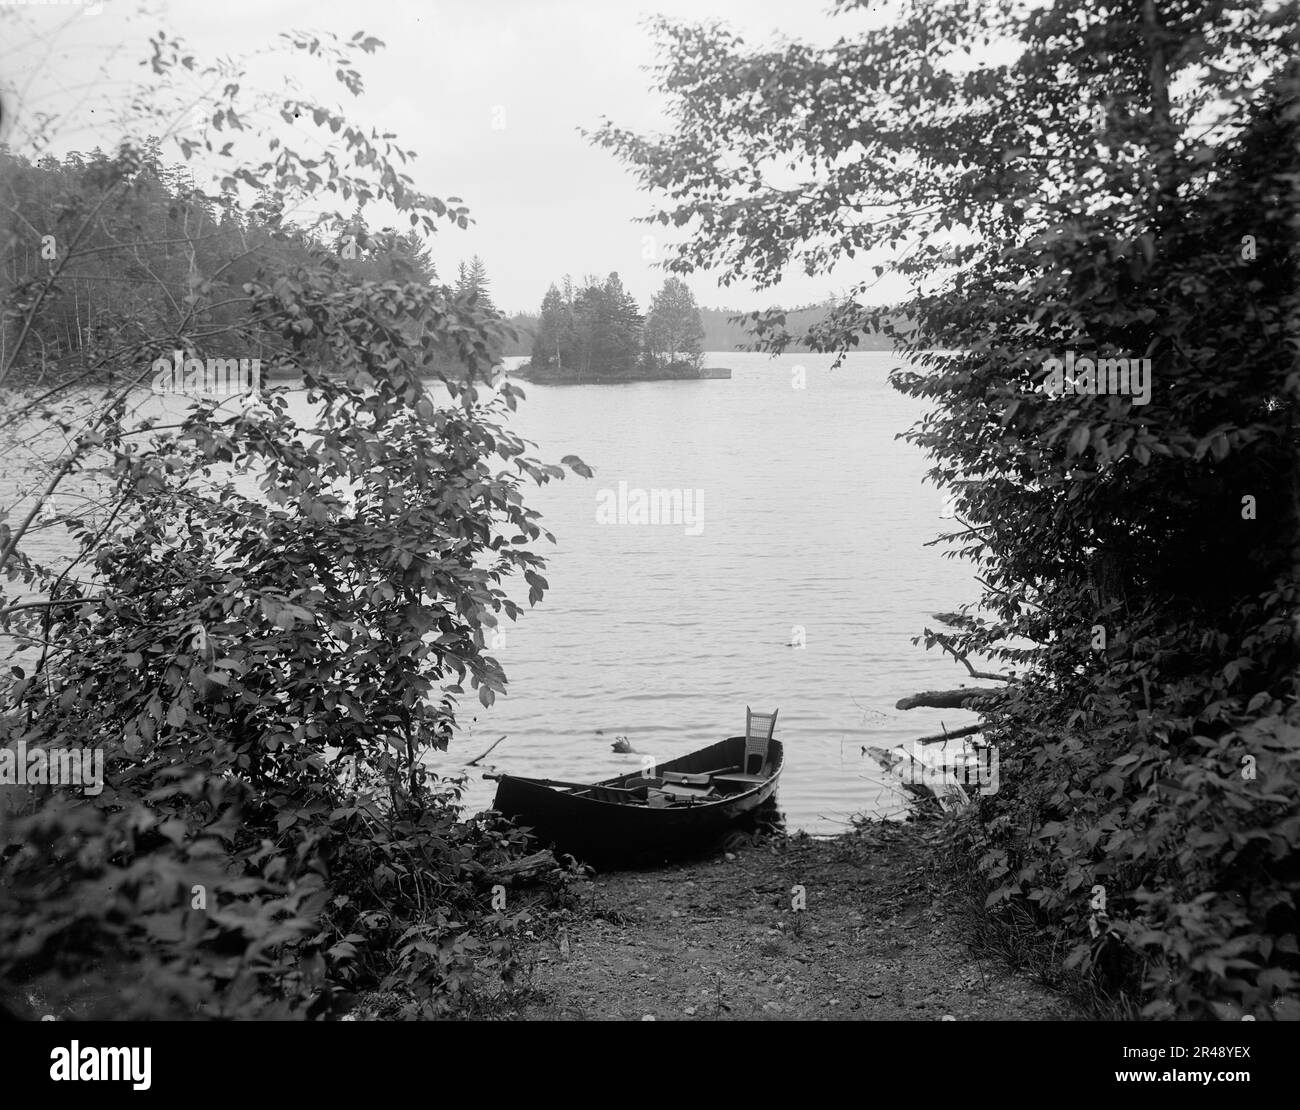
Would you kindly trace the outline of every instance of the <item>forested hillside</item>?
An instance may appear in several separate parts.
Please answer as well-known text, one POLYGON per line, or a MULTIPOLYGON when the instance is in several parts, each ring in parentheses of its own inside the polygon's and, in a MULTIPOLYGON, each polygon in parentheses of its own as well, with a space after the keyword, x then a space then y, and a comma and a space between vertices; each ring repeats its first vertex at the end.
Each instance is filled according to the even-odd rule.
MULTIPOLYGON (((10 372, 11 381, 55 384, 72 377, 112 379, 124 356, 150 360, 158 355, 156 336, 167 331, 177 306, 185 304, 211 322, 201 336, 188 336, 183 346, 200 358, 238 350, 266 360, 287 347, 284 338, 248 321, 237 293, 261 271, 309 264, 313 251, 328 250, 340 271, 356 281, 440 283, 439 273, 426 242, 412 231, 370 230, 358 212, 349 226, 333 231, 285 222, 268 192, 244 211, 199 188, 185 167, 163 164, 158 140, 151 138, 127 164, 98 150, 33 162, 0 147, 0 198, 30 226, 0 244, 0 272, 12 293, 12 307, 0 332, 0 365, 21 345, 10 372), (98 197, 107 183, 119 180, 126 186, 115 203, 98 209, 95 219, 80 224, 72 218, 98 197), (40 311, 32 315, 21 344, 15 322, 39 295, 40 311), (44 284, 61 260, 74 248, 77 256, 48 289, 44 284)), ((485 298, 487 279, 480 259, 460 266, 455 292, 485 298)))

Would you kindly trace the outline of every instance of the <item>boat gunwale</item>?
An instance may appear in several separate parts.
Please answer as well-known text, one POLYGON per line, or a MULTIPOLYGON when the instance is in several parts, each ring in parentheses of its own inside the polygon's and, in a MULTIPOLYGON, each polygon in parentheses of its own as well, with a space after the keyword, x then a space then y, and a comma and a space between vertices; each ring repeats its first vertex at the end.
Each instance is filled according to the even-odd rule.
MULTIPOLYGON (((781 741, 772 739, 776 761, 770 774, 744 790, 715 798, 659 809, 628 801, 611 801, 584 796, 580 793, 573 793, 572 788, 549 785, 547 780, 502 773, 498 781, 498 790, 507 780, 534 788, 573 802, 608 807, 621 810, 634 809, 662 814, 667 813, 697 812, 720 806, 735 804, 772 785, 779 778, 784 766, 784 749, 781 741)), ((657 769, 673 770, 671 764, 712 750, 734 741, 744 742, 745 736, 731 737, 657 765, 657 769)), ((619 782, 638 776, 640 772, 634 771, 583 785, 584 789, 600 786, 610 787, 619 782)))

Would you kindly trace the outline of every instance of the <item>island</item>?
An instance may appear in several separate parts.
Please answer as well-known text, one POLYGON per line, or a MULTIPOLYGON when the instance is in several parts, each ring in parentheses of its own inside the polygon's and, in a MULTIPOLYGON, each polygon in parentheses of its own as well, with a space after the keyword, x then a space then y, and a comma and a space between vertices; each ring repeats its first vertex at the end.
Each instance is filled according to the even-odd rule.
POLYGON ((614 373, 598 369, 585 371, 581 368, 571 369, 545 365, 538 367, 527 361, 509 373, 512 377, 538 384, 573 384, 616 383, 661 380, 731 380, 733 369, 722 367, 696 367, 684 362, 672 363, 658 366, 640 363, 629 371, 614 373))
POLYGON ((552 284, 543 300, 529 359, 511 373, 522 380, 544 384, 608 383, 632 381, 730 379, 730 368, 704 367, 702 345, 704 332, 699 309, 690 288, 679 278, 669 276, 644 315, 615 272, 602 281, 589 278, 579 287, 567 276, 559 286, 552 284))

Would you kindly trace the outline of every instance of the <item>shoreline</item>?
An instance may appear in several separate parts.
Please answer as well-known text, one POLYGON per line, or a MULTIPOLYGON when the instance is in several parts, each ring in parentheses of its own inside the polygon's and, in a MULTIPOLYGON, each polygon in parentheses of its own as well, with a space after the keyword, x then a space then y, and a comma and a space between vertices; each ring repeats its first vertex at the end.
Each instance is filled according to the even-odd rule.
MULTIPOLYGON (((729 850, 659 867, 597 874, 574 907, 537 918, 522 953, 524 965, 513 988, 476 1000, 464 1017, 507 1021, 670 1020, 1086 1020, 1077 1002, 988 955, 978 955, 954 876, 942 871, 938 821, 872 823, 833 837, 736 837, 729 850)), ((383 997, 365 996, 353 1020, 389 1018, 383 997)))

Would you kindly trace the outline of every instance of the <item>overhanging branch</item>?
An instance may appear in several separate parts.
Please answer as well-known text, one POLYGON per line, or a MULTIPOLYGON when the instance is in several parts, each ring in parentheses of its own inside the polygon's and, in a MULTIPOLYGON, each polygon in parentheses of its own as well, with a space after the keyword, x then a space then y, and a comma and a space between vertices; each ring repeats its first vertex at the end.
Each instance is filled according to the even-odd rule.
POLYGON ((972 678, 1010 682, 1015 681, 1015 676, 1005 675, 998 673, 984 672, 975 670, 969 661, 967 653, 957 651, 952 645, 948 637, 942 634, 935 634, 935 641, 955 658, 965 666, 972 678))

